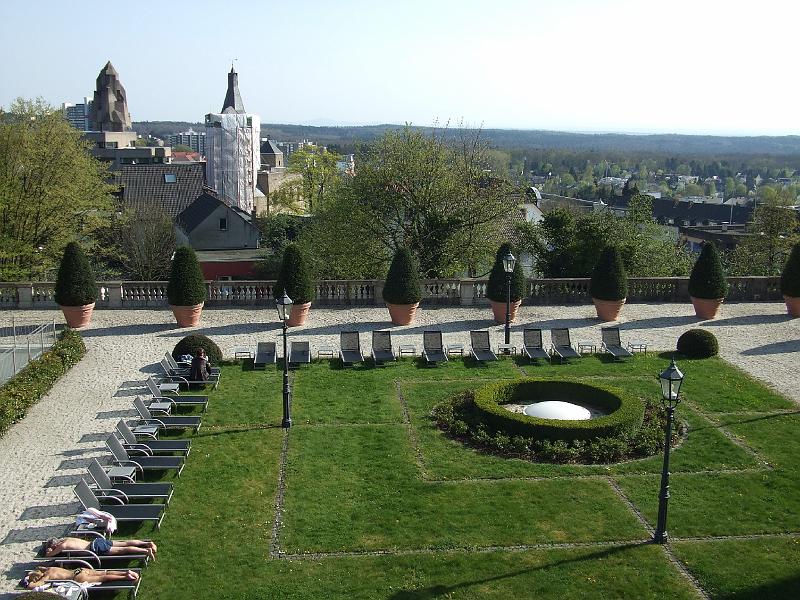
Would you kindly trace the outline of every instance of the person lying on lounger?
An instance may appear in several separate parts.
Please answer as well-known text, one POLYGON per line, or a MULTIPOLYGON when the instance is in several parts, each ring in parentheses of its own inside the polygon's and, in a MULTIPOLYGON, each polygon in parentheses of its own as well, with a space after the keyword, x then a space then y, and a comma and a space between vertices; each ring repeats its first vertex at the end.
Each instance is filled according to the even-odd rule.
POLYGON ((50 557, 56 556, 62 552, 73 550, 89 550, 100 556, 105 555, 119 555, 147 553, 147 557, 154 560, 157 547, 152 541, 134 540, 109 540, 102 538, 95 538, 90 541, 74 537, 67 537, 63 538, 52 538, 43 543, 44 552, 45 556, 50 557))
POLYGON ((30 572, 23 581, 23 585, 29 589, 34 589, 50 581, 61 581, 70 580, 79 583, 97 583, 126 580, 135 581, 140 577, 137 572, 130 570, 98 570, 89 568, 63 569, 65 568, 40 566, 30 572))

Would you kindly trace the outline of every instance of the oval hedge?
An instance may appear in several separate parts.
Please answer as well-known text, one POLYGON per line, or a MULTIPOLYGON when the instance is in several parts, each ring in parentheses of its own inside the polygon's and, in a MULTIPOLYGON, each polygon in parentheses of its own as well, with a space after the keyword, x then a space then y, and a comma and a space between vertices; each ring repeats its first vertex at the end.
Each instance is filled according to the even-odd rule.
POLYGON ((583 440, 627 434, 632 435, 638 431, 644 418, 644 405, 640 400, 619 389, 601 385, 592 385, 572 380, 548 380, 526 379, 521 381, 496 383, 475 390, 474 405, 488 426, 506 431, 509 436, 519 435, 532 438, 554 440, 583 440), (525 404, 538 400, 559 400, 586 403, 608 411, 607 415, 594 419, 573 421, 538 418, 508 411, 501 405, 510 403, 525 404))

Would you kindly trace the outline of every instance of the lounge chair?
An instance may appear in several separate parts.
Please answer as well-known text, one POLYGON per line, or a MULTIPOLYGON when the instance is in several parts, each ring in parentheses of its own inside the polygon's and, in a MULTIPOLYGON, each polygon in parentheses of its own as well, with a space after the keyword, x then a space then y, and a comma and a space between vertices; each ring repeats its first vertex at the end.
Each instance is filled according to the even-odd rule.
POLYGON ((391 333, 390 331, 372 331, 372 357, 375 364, 383 364, 384 362, 395 361, 396 357, 392 346, 391 333))
MULTIPOLYGON (((177 389, 175 386, 179 386, 179 384, 172 384, 171 388, 176 390, 175 392, 166 392, 166 395, 159 390, 159 384, 150 376, 147 381, 147 386, 152 395, 152 401, 172 401, 179 406, 181 405, 192 406, 204 406, 204 413, 209 400, 207 395, 195 395, 177 394, 177 389)), ((171 384, 161 384, 169 386, 171 384)))
POLYGON ((476 361, 481 362, 497 361, 498 359, 497 355, 491 350, 490 343, 490 335, 488 330, 481 330, 477 331, 470 331, 471 348, 470 349, 472 355, 476 361))
POLYGON ((173 494, 173 483, 116 483, 112 482, 106 471, 100 464, 96 458, 89 463, 88 472, 97 487, 93 489, 95 495, 101 494, 105 496, 119 496, 127 505, 132 500, 138 500, 155 501, 159 503, 168 504, 173 494))
POLYGON ((257 347, 256 354, 253 365, 253 369, 266 369, 266 365, 276 363, 276 342, 258 342, 257 347))
POLYGON ((125 504, 120 497, 112 496, 97 496, 84 480, 80 480, 74 489, 74 493, 85 509, 92 508, 110 513, 121 523, 128 522, 142 522, 147 521, 155 523, 156 530, 160 527, 166 506, 162 504, 125 504), (110 504, 101 504, 101 499, 107 500, 110 504))
POLYGON ((166 359, 161 359, 160 363, 164 374, 162 377, 161 386, 165 383, 178 384, 180 389, 181 384, 187 389, 191 389, 191 386, 203 386, 210 385, 214 389, 218 386, 220 374, 210 374, 207 380, 190 380, 188 371, 185 375, 172 374, 166 359))
POLYGON ((197 416, 166 416, 160 415, 155 418, 148 408, 140 398, 136 397, 133 402, 141 420, 136 425, 152 425, 157 426, 161 429, 194 429, 197 433, 201 426, 201 417, 197 416))
POLYGON ((185 457, 181 456, 154 456, 151 452, 144 449, 136 449, 126 450, 118 439, 112 434, 106 440, 106 445, 113 457, 113 463, 119 466, 133 466, 137 472, 154 471, 176 470, 179 477, 185 465, 185 457))
POLYGON ((558 356, 560 363, 571 358, 580 358, 581 355, 573 348, 570 339, 569 329, 565 328, 551 329, 551 358, 558 356))
MULTIPOLYGON (((174 370, 177 374, 186 376, 189 373, 191 365, 191 361, 187 362, 182 362, 178 363, 174 358, 170 352, 166 352, 164 357, 167 362, 172 370, 174 370), (185 371, 186 375, 185 374, 178 371, 185 371)), ((220 367, 211 367, 211 374, 216 374, 217 376, 220 372, 220 367)))
POLYGON ((174 409, 177 413, 177 409, 181 407, 202 407, 202 412, 206 412, 209 400, 207 395, 168 395, 162 396, 153 396, 145 401, 146 405, 150 408, 151 412, 155 412, 168 414, 174 409))
POLYGON ((446 348, 443 344, 442 337, 442 332, 438 330, 423 331, 423 349, 422 356, 427 365, 437 366, 439 362, 445 362, 448 360, 446 348))
POLYGON ((291 341, 289 345, 289 351, 288 362, 289 366, 298 366, 301 364, 309 364, 311 359, 309 341, 291 341))
MULTIPOLYGON (((122 420, 117 423, 116 432, 120 437, 122 445, 127 450, 142 446, 147 448, 151 451, 153 455, 166 454, 181 454, 185 456, 189 455, 191 448, 191 440, 174 439, 166 440, 156 440, 154 434, 148 432, 140 434, 146 439, 143 441, 137 438, 136 429, 131 430, 123 419, 122 420)), ((158 426, 143 426, 149 429, 158 429, 158 426)))
POLYGON ((360 334, 356 331, 342 331, 340 334, 340 350, 339 354, 341 360, 344 365, 360 363, 364 360, 360 345, 360 334))
MULTIPOLYGON (((102 597, 108 597, 117 593, 127 591, 132 598, 136 599, 141 582, 142 569, 137 568, 131 569, 109 569, 114 570, 133 571, 139 574, 139 578, 132 580, 127 579, 103 582, 89 587, 85 587, 73 580, 46 580, 54 587, 48 588, 47 593, 56 588, 64 592, 53 594, 46 593, 47 597, 51 595, 55 598, 65 598, 86 599, 97 593, 102 597)), ((71 568, 83 567, 88 568, 95 568, 87 558, 77 558, 63 559, 59 561, 61 565, 69 564, 71 568)), ((29 594, 22 594, 21 597, 25 597, 29 594)), ((109 559, 105 555, 102 559, 109 559)))
POLYGON ((542 330, 537 328, 527 328, 523 330, 523 342, 522 353, 530 360, 541 359, 550 360, 550 355, 544 350, 542 336, 542 330))
MULTIPOLYGON (((75 565, 78 560, 82 566, 87 566, 98 569, 103 568, 110 568, 121 563, 128 563, 135 560, 142 561, 146 565, 150 559, 146 550, 135 550, 131 548, 124 554, 97 554, 90 549, 80 550, 63 550, 57 554, 49 556, 46 553, 46 543, 40 545, 34 558, 36 562, 53 562, 58 566, 69 564, 75 565)), ((103 538, 104 536, 95 531, 70 531, 65 537, 80 537, 103 538)))
POLYGON ((632 353, 621 345, 619 326, 615 326, 613 327, 601 328, 601 350, 605 351, 612 355, 615 360, 631 357, 632 353))

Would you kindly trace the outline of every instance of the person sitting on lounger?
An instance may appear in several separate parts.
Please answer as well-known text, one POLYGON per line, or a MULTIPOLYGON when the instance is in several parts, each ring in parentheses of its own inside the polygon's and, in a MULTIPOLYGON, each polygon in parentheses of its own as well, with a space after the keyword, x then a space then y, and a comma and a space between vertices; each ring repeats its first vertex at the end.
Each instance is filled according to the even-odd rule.
POLYGON ((100 556, 105 555, 118 555, 146 553, 149 558, 154 560, 157 547, 152 541, 134 540, 108 540, 104 538, 95 538, 90 541, 74 537, 52 538, 43 543, 45 557, 51 557, 56 556, 62 552, 73 550, 88 550, 100 556))
POLYGON ((207 381, 211 373, 211 368, 207 357, 203 348, 198 348, 195 356, 192 361, 190 371, 190 375, 189 379, 192 381, 207 381))
POLYGON ((73 570, 56 567, 39 566, 28 574, 23 581, 23 585, 29 589, 34 589, 50 581, 74 581, 78 583, 98 583, 127 580, 134 581, 139 578, 138 572, 130 570, 100 570, 88 568, 77 568, 73 570))

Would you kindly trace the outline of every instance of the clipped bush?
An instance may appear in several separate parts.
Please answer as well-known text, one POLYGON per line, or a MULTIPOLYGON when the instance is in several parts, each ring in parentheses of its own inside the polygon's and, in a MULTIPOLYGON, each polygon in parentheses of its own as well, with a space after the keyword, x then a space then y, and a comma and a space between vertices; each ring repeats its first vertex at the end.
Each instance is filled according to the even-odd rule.
POLYGON ((786 296, 793 297, 800 297, 800 243, 794 245, 782 272, 780 283, 781 293, 786 296))
POLYGON ((274 298, 280 298, 285 290, 287 294, 292 300, 294 304, 302 304, 310 302, 314 299, 314 284, 308 262, 296 244, 292 243, 287 245, 284 251, 280 271, 274 289, 274 298))
POLYGON ((204 350, 211 364, 218 364, 222 359, 222 352, 217 344, 207 336, 200 334, 192 334, 184 337, 177 343, 172 352, 172 355, 177 361, 181 355, 190 355, 194 356, 200 347, 204 350))
POLYGON ((417 264, 411 252, 405 248, 400 248, 395 252, 387 274, 382 293, 384 301, 391 304, 414 304, 420 302, 422 296, 417 264))
POLYGON ((55 288, 55 301, 61 306, 83 306, 94 303, 97 297, 97 288, 92 268, 80 244, 74 241, 67 244, 64 251, 59 268, 55 288))
POLYGON ((625 299, 628 293, 627 278, 619 249, 615 246, 607 246, 601 253, 591 275, 589 290, 591 297, 599 300, 612 301, 617 301, 625 299))
POLYGON ((0 433, 4 432, 14 423, 22 419, 28 408, 42 398, 52 387, 56 381, 85 355, 85 346, 79 334, 73 330, 65 329, 59 336, 53 347, 38 359, 31 362, 16 375, 7 381, 0 389, 0 433))
POLYGON ((176 251, 172 261, 170 275, 167 290, 167 294, 170 305, 175 306, 193 306, 202 303, 206 300, 206 287, 204 278, 194 250, 187 246, 181 246, 176 251))
POLYGON ((700 255, 695 263, 691 272, 688 287, 690 296, 703 299, 715 299, 724 298, 728 288, 718 251, 714 243, 704 243, 700 255))
POLYGON ((677 351, 687 357, 692 358, 708 358, 717 355, 719 350, 718 342, 714 334, 707 330, 697 328, 688 330, 679 337, 677 343, 677 351))
MULTIPOLYGON (((501 245, 497 251, 494 263, 490 273, 486 292, 486 296, 491 300, 497 302, 505 302, 507 297, 507 291, 506 274, 503 264, 503 259, 510 251, 513 255, 513 248, 511 244, 507 242, 501 245)), ((518 255, 517 260, 511 279, 511 302, 515 302, 523 299, 525 292, 525 280, 522 269, 521 262, 518 255)))

